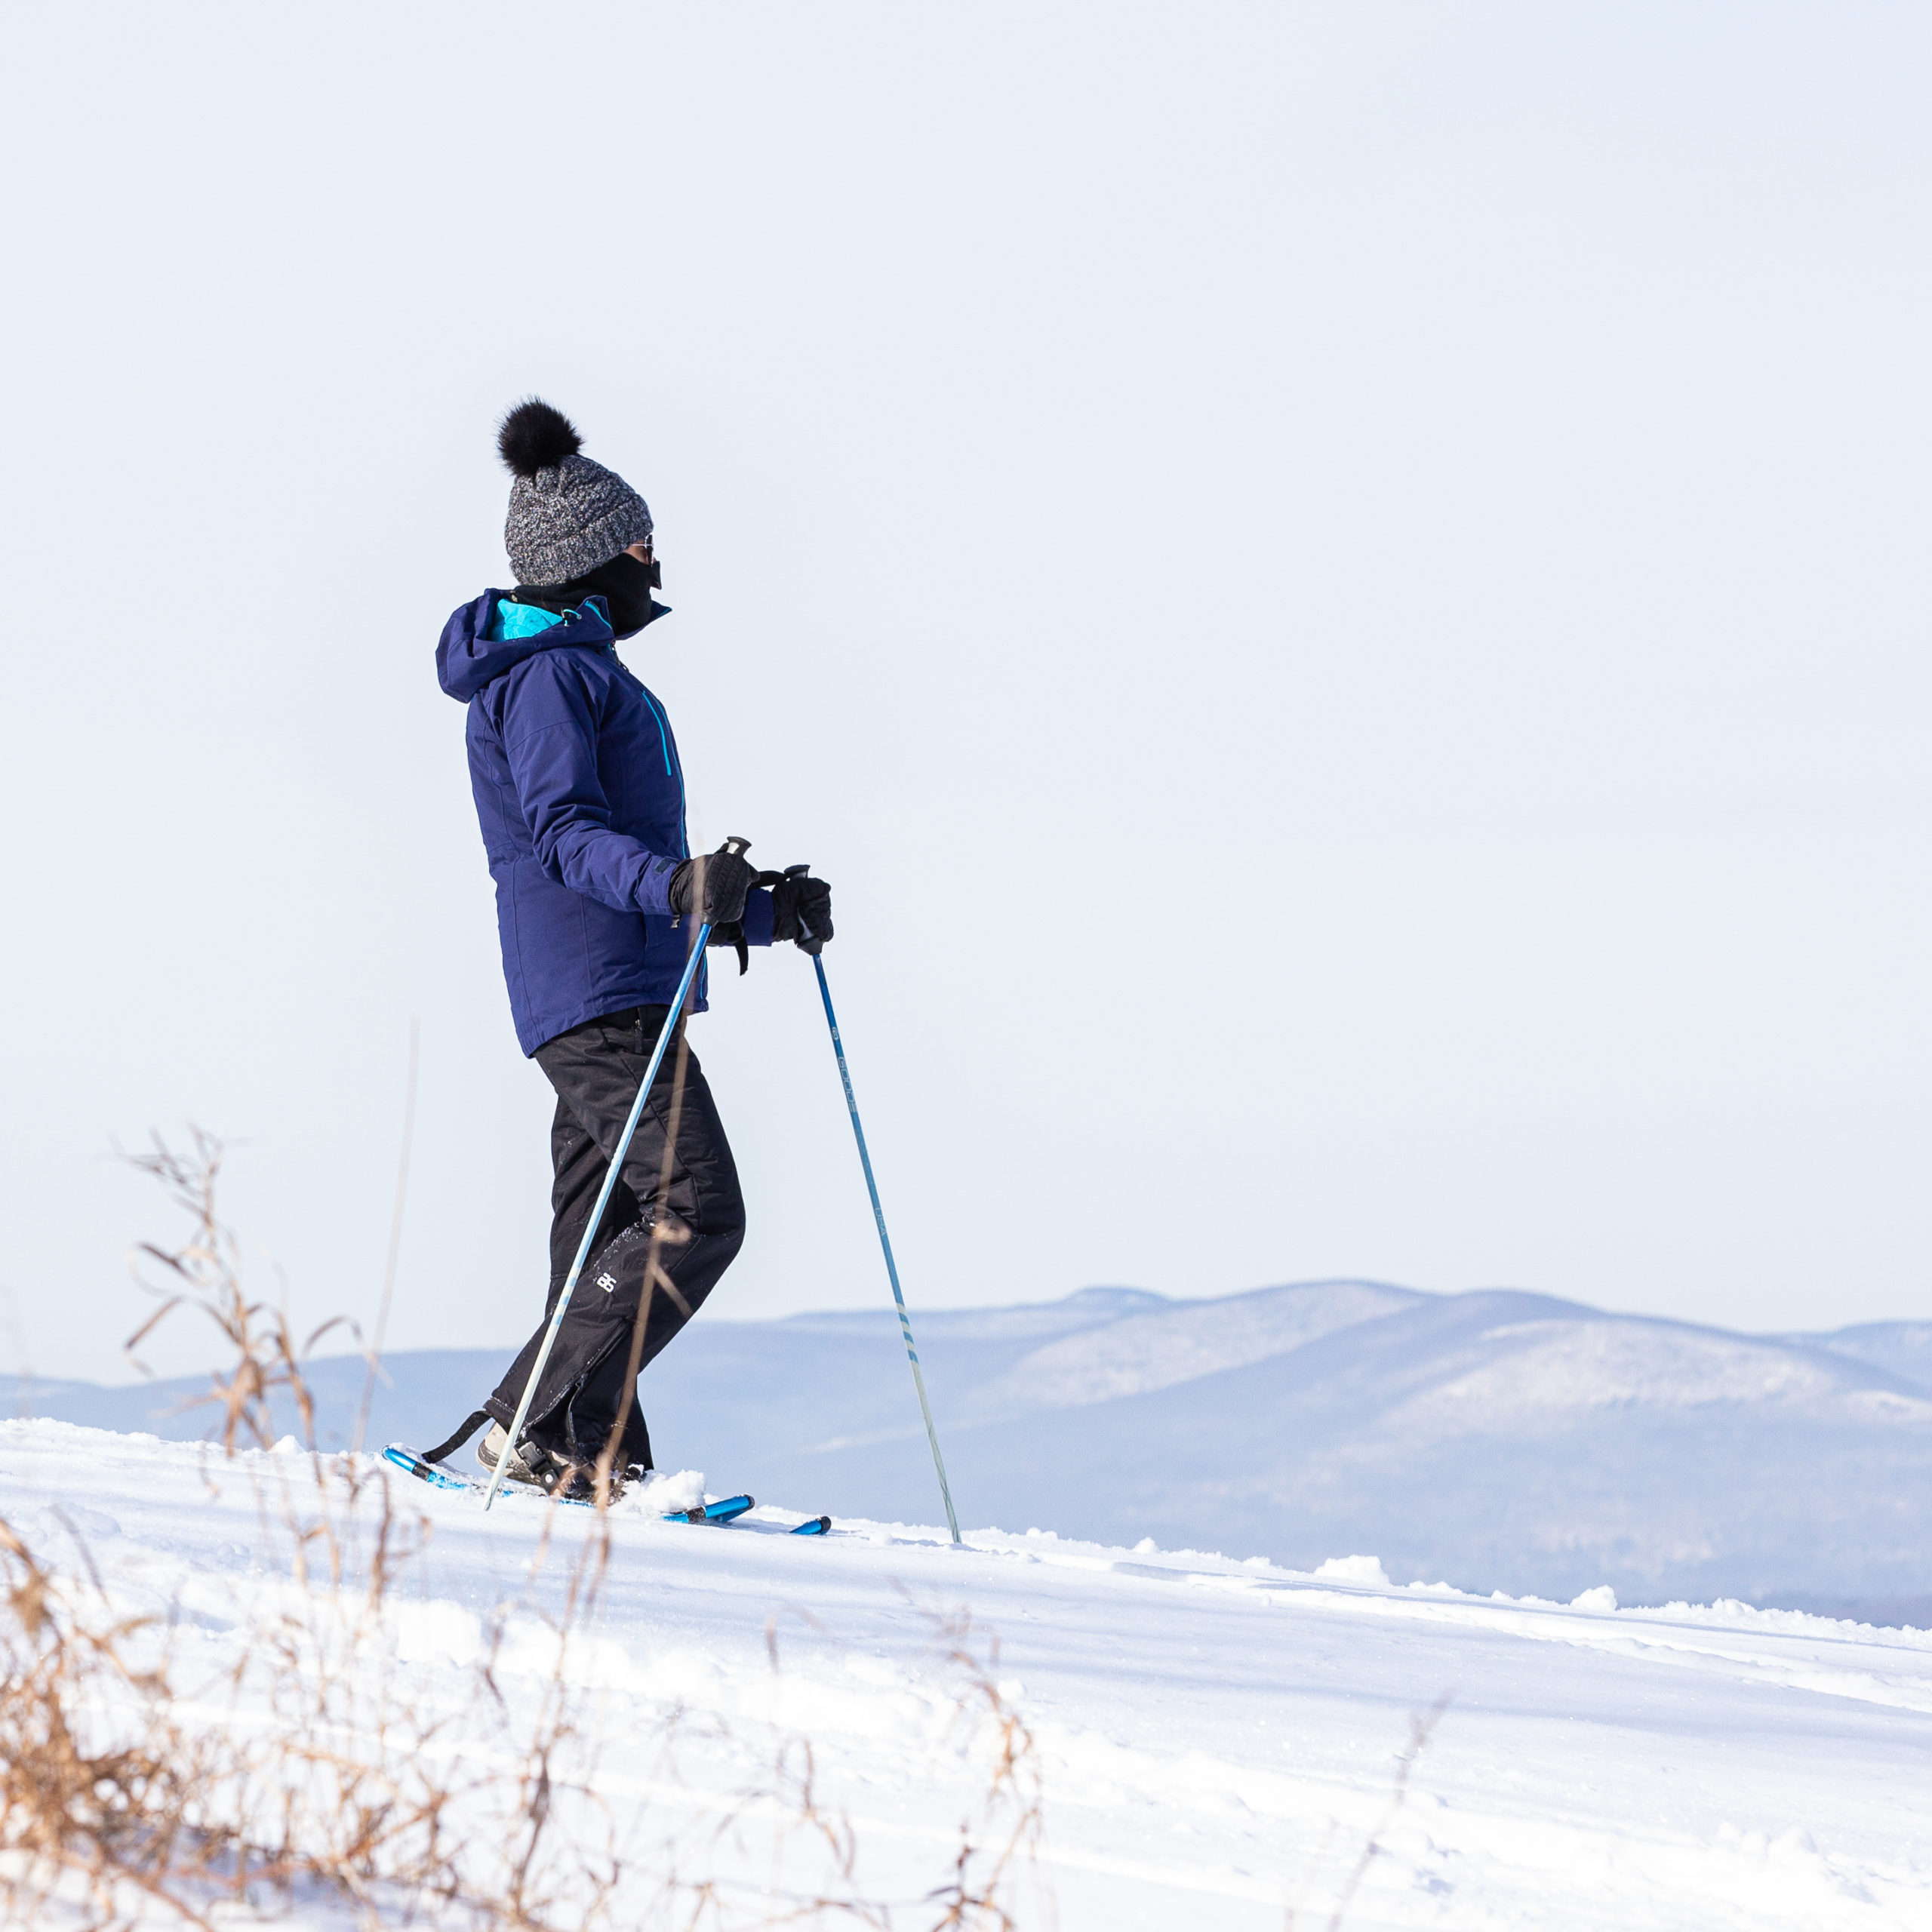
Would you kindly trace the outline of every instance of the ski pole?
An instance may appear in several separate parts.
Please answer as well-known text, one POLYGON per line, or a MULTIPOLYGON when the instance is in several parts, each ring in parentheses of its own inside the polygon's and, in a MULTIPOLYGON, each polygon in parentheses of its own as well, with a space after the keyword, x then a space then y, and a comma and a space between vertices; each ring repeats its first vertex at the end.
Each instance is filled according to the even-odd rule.
POLYGON ((953 1544, 961 1543, 955 1509, 878 1191, 821 955, 814 954, 814 966, 854 1134, 900 1324, 903 1339, 911 1367, 939 1480, 953 1544))
MULTIPOLYGON (((540 1378, 559 1332, 608 1200, 614 1188, 658 1070, 704 955, 711 928, 708 921, 700 924, 681 980, 620 1139, 609 1161, 605 1177, 517 1409, 504 1450, 492 1472, 483 1506, 487 1512, 498 1493, 509 1457, 516 1449, 540 1378)), ((722 850, 734 854, 745 849, 747 841, 731 838, 722 850)))

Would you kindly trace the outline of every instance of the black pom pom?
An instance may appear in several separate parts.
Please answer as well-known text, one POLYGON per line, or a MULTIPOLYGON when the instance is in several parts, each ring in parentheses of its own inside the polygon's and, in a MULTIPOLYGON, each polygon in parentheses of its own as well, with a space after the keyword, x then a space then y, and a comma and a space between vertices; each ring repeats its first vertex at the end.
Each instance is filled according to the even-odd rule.
POLYGON ((530 398, 516 405, 505 417, 498 427, 498 451, 506 466, 519 477, 531 478, 540 470, 555 466, 566 457, 579 452, 582 438, 567 416, 540 399, 530 398))

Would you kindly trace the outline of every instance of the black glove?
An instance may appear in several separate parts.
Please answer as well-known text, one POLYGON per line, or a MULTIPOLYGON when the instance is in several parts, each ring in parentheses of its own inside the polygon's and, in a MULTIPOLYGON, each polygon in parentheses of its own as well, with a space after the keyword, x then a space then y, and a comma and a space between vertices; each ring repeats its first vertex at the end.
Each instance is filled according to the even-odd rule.
POLYGON ((740 854, 746 841, 733 838, 716 852, 683 860, 672 873, 668 892, 672 912, 680 917, 694 912, 700 921, 715 927, 737 922, 742 919, 747 893, 754 881, 754 870, 740 854))
POLYGON ((774 943, 791 940, 808 954, 817 955, 834 934, 829 884, 810 875, 806 866, 791 867, 773 886, 774 943))

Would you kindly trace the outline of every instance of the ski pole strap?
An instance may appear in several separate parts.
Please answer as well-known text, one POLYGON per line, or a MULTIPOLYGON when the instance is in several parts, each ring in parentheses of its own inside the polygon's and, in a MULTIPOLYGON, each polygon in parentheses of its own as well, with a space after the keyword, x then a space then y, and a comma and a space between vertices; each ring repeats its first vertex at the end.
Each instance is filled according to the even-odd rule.
POLYGON ((431 1463, 439 1463, 466 1444, 491 1418, 488 1411, 480 1410, 472 1413, 448 1439, 437 1447, 425 1452, 423 1460, 431 1463))
POLYGON ((712 946, 729 945, 735 949, 738 958, 740 977, 743 977, 748 971, 749 961, 748 943, 744 935, 742 920, 713 926, 709 943, 712 946))

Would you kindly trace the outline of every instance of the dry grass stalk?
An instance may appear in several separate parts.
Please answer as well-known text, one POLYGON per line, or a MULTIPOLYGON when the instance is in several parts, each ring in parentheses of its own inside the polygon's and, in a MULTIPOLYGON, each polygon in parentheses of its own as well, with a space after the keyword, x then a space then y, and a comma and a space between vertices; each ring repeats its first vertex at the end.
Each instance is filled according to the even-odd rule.
MULTIPOLYGON (((1454 1698, 1454 1690, 1441 1693, 1426 1713, 1411 1713, 1409 1740, 1400 1754, 1384 1809, 1370 1832, 1327 1922, 1327 1932, 1340 1932, 1355 1894, 1376 1857, 1382 1854, 1381 1838, 1404 1805, 1411 1774, 1454 1698)), ((1285 1919, 1285 1932, 1296 1932, 1300 1907, 1298 1904, 1289 1906, 1285 1919)))
MULTIPOLYGON (((998 1640, 976 1627, 968 1611, 924 1609, 937 1659, 956 1686, 946 1742, 961 1755, 979 1761, 986 1783, 959 1826, 957 1845, 946 1877, 933 1889, 915 1896, 883 1896, 861 1878, 859 1835, 848 1814, 820 1795, 816 1749, 809 1737, 794 1733, 777 1743, 768 1777, 743 1789, 708 1835, 708 1863, 743 1872, 758 1865, 752 1826, 771 1825, 768 1861, 775 1873, 798 1860, 817 1862, 817 1882, 792 1887, 774 1880, 755 1887, 743 1878, 689 1879, 670 1869, 665 1892, 684 1906, 672 1920, 679 1932, 767 1932, 767 1928, 844 1924, 880 1932, 1017 1932, 1022 1875, 1038 1879, 1044 1817, 1040 1769, 1034 1738, 998 1678, 998 1640)), ((768 1621, 767 1643, 774 1672, 780 1669, 776 1617, 768 1621)), ((816 1620, 798 1611, 799 1619, 825 1635, 816 1620)))
POLYGON ((187 1405, 218 1404, 223 1411, 221 1441, 230 1456, 242 1432, 263 1448, 275 1441, 271 1401, 276 1389, 287 1390, 300 1417, 303 1441, 314 1447, 314 1403, 300 1366, 323 1336, 346 1321, 340 1316, 321 1324, 298 1349, 285 1309, 248 1300, 243 1287, 240 1250, 235 1235, 217 1219, 214 1197, 224 1152, 220 1140, 192 1127, 192 1152, 177 1153, 155 1134, 152 1152, 128 1157, 130 1165, 155 1178, 194 1223, 194 1231, 182 1245, 170 1251, 144 1241, 134 1251, 138 1278, 143 1262, 163 1270, 164 1281, 141 1283, 163 1303, 124 1345, 135 1367, 149 1372, 132 1352, 178 1307, 197 1308, 214 1322, 233 1354, 234 1366, 229 1372, 214 1371, 212 1390, 187 1405))
POLYGON ((1020 1861, 1037 1863, 1044 1832, 1043 1792, 1039 1764, 1032 1735, 998 1680, 999 1639, 976 1629, 969 1612, 963 1608, 935 1622, 942 1654, 963 1681, 958 1721, 991 1745, 989 1786, 977 1813, 961 1821, 952 1875, 931 1897, 943 1909, 934 1929, 959 1927, 961 1932, 1014 1932, 1017 1923, 1005 1900, 1020 1861))

